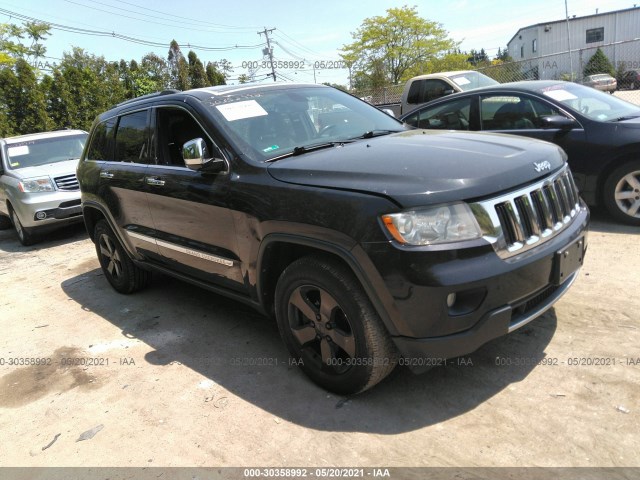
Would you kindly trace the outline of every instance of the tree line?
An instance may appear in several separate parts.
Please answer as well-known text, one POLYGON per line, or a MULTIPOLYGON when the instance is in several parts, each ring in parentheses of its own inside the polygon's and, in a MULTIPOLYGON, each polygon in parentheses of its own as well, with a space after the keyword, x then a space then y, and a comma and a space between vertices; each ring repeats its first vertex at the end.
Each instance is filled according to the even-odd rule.
POLYGON ((41 69, 46 53, 44 42, 50 34, 49 24, 29 22, 21 26, 10 24, 0 24, 0 137, 68 128, 88 130, 97 115, 121 102, 138 96, 171 88, 182 90, 225 84, 232 70, 230 62, 225 59, 204 64, 192 50, 185 56, 175 40, 170 43, 166 60, 151 52, 138 61, 134 60, 107 61, 104 57, 91 54, 77 47, 63 54, 63 58, 46 72, 41 69))

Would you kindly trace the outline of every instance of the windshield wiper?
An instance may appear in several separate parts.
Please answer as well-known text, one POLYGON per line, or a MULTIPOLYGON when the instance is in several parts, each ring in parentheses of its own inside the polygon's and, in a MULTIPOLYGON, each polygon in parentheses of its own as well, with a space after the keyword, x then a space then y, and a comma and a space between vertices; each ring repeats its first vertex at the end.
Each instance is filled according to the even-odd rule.
POLYGON ((315 144, 310 145, 306 146, 298 146, 294 147, 292 151, 272 158, 265 161, 267 162, 271 162, 288 157, 301 155, 309 152, 322 149, 329 148, 351 142, 347 140, 342 141, 337 141, 315 144))
POLYGON ((380 129, 376 130, 371 130, 366 132, 362 135, 354 138, 360 138, 365 139, 372 138, 376 136, 388 135, 388 134, 401 132, 403 130, 389 130, 380 129))
POLYGON ((640 117, 640 115, 629 115, 627 116, 622 116, 615 119, 611 120, 611 122, 616 122, 634 119, 640 117))

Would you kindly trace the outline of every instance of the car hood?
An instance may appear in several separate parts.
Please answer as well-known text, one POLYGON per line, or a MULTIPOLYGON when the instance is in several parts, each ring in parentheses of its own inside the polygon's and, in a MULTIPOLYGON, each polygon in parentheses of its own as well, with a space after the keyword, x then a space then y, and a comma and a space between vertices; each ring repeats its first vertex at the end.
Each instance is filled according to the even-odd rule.
POLYGON ((635 129, 640 129, 640 117, 635 117, 637 118, 632 118, 618 122, 617 125, 622 126, 620 127, 635 129))
POLYGON ((22 179, 44 176, 49 176, 53 178, 59 176, 64 175, 75 174, 79 159, 73 159, 49 164, 45 164, 37 166, 20 168, 14 169, 10 171, 15 177, 22 179))
POLYGON ((560 148, 547 142, 517 136, 466 132, 440 132, 420 130, 413 130, 364 140, 325 150, 321 150, 279 160, 268 167, 269 173, 277 180, 295 184, 366 192, 389 197, 404 208, 461 200, 477 199, 497 194, 541 178, 558 169, 564 164, 565 155, 560 148), (548 162, 543 170, 538 165, 548 162))

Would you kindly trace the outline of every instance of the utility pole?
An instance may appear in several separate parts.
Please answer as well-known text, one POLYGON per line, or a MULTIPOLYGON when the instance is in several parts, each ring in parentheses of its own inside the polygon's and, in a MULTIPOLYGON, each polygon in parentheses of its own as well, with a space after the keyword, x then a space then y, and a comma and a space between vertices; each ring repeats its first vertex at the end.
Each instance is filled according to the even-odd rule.
POLYGON ((264 34, 266 39, 267 44, 267 48, 263 50, 263 56, 268 54, 272 72, 272 76, 275 83, 276 81, 276 77, 273 59, 273 50, 270 43, 269 33, 273 32, 276 28, 268 29, 267 30, 266 26, 262 32, 256 32, 260 35, 264 34))

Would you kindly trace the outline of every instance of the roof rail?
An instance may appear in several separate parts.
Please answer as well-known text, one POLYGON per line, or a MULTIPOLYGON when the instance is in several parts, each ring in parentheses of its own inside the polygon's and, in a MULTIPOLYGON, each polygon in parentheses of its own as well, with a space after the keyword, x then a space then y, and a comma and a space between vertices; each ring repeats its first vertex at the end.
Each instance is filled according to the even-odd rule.
POLYGON ((134 99, 129 99, 117 104, 118 107, 140 100, 160 96, 173 94, 182 92, 181 90, 173 89, 166 89, 161 91, 148 94, 133 98, 134 99))

